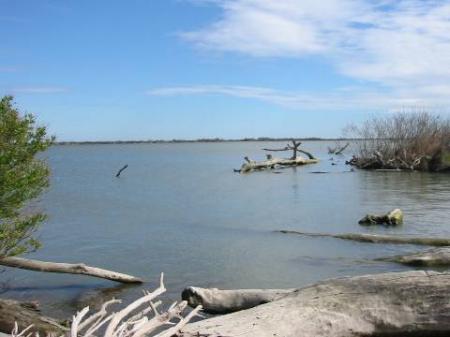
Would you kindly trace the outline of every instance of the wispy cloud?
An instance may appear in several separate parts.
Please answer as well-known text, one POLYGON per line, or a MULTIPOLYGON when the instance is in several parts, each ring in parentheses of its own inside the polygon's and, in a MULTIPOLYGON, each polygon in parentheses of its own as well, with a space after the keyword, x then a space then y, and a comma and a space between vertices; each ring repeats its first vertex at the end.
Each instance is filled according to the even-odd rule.
POLYGON ((195 85, 193 86, 182 86, 157 88, 147 91, 147 95, 156 96, 175 96, 198 95, 221 95, 258 100, 293 109, 316 110, 332 109, 333 110, 347 110, 351 109, 373 111, 376 109, 384 110, 391 109, 400 109, 407 106, 436 107, 439 105, 444 105, 448 102, 437 99, 437 96, 444 94, 450 95, 450 86, 437 87, 422 93, 418 92, 413 95, 400 91, 395 93, 365 90, 356 87, 342 88, 329 92, 305 92, 283 91, 270 88, 232 85, 195 85))
POLYGON ((9 90, 8 91, 13 94, 51 94, 69 92, 68 88, 62 87, 17 87, 9 90))
POLYGON ((424 94, 428 91, 437 102, 444 100, 448 103, 450 76, 450 1, 396 0, 288 0, 281 1, 260 0, 218 0, 209 2, 221 8, 222 16, 215 22, 198 30, 182 33, 181 37, 203 49, 242 53, 254 57, 283 57, 298 58, 317 55, 323 56, 342 74, 355 78, 380 84, 391 89, 391 95, 398 97, 404 95, 413 97, 417 94, 424 94))
POLYGON ((13 72, 17 72, 18 70, 18 68, 13 66, 0 66, 0 72, 7 73, 13 72))

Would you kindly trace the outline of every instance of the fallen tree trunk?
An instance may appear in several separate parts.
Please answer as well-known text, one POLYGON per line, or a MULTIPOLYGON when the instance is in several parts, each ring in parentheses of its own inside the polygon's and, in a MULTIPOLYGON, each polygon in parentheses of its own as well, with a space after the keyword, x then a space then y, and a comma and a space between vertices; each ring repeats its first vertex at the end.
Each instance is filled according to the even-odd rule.
POLYGON ((413 237, 386 235, 381 235, 358 233, 345 233, 341 234, 319 233, 312 233, 289 230, 279 230, 275 232, 287 234, 295 234, 304 236, 315 237, 329 237, 347 240, 351 240, 355 241, 373 243, 381 243, 404 244, 424 245, 433 246, 450 246, 450 238, 419 237, 413 237))
POLYGON ((49 334, 59 336, 63 335, 68 329, 59 322, 51 318, 40 315, 40 314, 35 305, 31 304, 18 302, 13 300, 5 299, 0 299, 0 331, 9 334, 11 333, 14 327, 14 323, 17 322, 19 329, 23 330, 32 324, 34 326, 30 332, 38 332, 45 337, 49 334))
POLYGON ((82 263, 73 264, 65 263, 48 262, 17 257, 5 257, 0 259, 0 265, 17 268, 38 271, 58 273, 62 273, 81 274, 106 279, 123 283, 143 283, 142 279, 129 275, 108 270, 89 266, 82 263))
POLYGON ((196 307, 201 304, 203 311, 214 314, 223 314, 251 308, 261 304, 270 302, 281 298, 295 290, 296 289, 254 289, 232 290, 222 290, 215 288, 188 287, 182 291, 182 299, 187 301, 191 307, 196 307))
POLYGON ((450 266, 450 247, 442 247, 428 250, 421 252, 404 255, 400 255, 391 257, 376 259, 382 261, 394 262, 397 263, 414 266, 450 266))
POLYGON ((316 163, 319 161, 316 159, 307 159, 298 157, 295 159, 289 159, 271 158, 267 160, 261 161, 247 160, 247 162, 242 165, 240 171, 242 173, 246 173, 257 170, 270 169, 276 168, 282 166, 297 166, 316 163))
POLYGON ((403 336, 448 336, 450 332, 450 273, 443 273, 419 271, 410 271, 401 273, 389 273, 329 280, 300 289, 277 300, 249 309, 189 324, 182 330, 182 337, 206 336, 210 337, 229 336, 252 337, 271 337, 275 336, 292 337, 310 337, 403 336))

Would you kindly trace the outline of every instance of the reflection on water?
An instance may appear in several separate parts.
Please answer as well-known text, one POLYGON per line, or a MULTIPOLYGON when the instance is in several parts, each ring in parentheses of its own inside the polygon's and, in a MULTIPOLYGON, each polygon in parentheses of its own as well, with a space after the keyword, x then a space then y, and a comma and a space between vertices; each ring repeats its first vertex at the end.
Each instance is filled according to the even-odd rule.
POLYGON ((44 247, 32 256, 45 260, 85 263, 136 275, 149 281, 142 286, 121 287, 109 281, 80 276, 10 270, 0 276, 9 280, 10 289, 4 296, 40 301, 45 312, 62 318, 70 316, 76 308, 101 302, 113 295, 128 301, 141 295, 142 290, 156 287, 160 272, 165 272, 168 291, 165 302, 179 298, 183 287, 192 285, 228 288, 263 287, 297 287, 330 277, 409 269, 402 266, 372 259, 424 249, 408 245, 376 245, 326 238, 310 238, 273 233, 278 229, 293 229, 312 232, 361 232, 450 236, 448 216, 450 209, 450 180, 448 175, 442 174, 351 171, 345 164, 346 156, 335 156, 330 160, 326 142, 305 142, 304 146, 321 159, 319 164, 279 170, 280 174, 261 172, 245 175, 233 174, 233 168, 239 168, 244 155, 256 160, 265 156, 261 148, 280 144, 244 142, 238 143, 97 145, 83 146, 55 146, 47 153, 53 171, 51 188, 38 204, 49 214, 49 219, 40 232, 44 247), (385 212, 393 208, 402 208, 405 214, 405 224, 397 228, 378 227, 374 228, 361 227, 356 222, 367 213, 385 212), (114 175, 124 164, 130 165, 118 180, 114 175), (325 174, 310 174, 316 171, 330 172, 325 174))

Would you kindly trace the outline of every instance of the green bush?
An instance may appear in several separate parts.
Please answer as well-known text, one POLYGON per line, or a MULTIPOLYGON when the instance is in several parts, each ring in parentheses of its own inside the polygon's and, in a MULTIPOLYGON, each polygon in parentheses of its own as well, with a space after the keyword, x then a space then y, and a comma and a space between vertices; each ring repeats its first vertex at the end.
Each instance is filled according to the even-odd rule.
POLYGON ((14 108, 12 96, 5 96, 0 101, 0 257, 19 255, 36 249, 41 245, 33 236, 40 223, 45 220, 45 214, 33 211, 27 207, 28 202, 40 195, 49 183, 49 169, 45 162, 37 158, 38 153, 46 150, 53 142, 53 137, 48 137, 46 127, 36 126, 34 115, 28 114, 21 115, 19 111, 14 108))

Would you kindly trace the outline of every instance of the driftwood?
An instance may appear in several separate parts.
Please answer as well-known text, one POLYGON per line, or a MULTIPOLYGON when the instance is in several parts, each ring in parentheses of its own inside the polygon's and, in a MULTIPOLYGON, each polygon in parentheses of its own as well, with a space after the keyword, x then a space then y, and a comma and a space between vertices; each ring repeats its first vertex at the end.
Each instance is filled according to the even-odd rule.
POLYGON ((128 168, 128 164, 125 165, 117 172, 116 177, 120 177, 120 175, 122 172, 123 171, 127 168, 128 168))
POLYGON ((273 158, 271 157, 264 161, 257 161, 251 160, 247 157, 245 157, 246 162, 241 166, 240 173, 248 173, 257 170, 269 169, 273 169, 286 166, 297 166, 315 163, 319 161, 316 159, 307 159, 299 157, 295 159, 285 159, 273 158))
POLYGON ((335 145, 337 146, 333 148, 328 147, 328 153, 330 154, 334 154, 338 155, 342 154, 345 150, 350 144, 348 141, 344 146, 340 146, 339 144, 335 145))
POLYGON ((300 149, 301 142, 294 139, 291 140, 292 144, 287 144, 284 148, 272 149, 265 148, 263 149, 264 151, 277 152, 292 151, 293 153, 291 157, 292 161, 293 160, 297 159, 297 152, 305 154, 308 158, 312 160, 316 159, 312 154, 304 150, 300 149))
POLYGON ((329 237, 347 240, 372 243, 404 244, 424 245, 433 246, 450 246, 450 238, 428 237, 413 237, 405 236, 385 235, 381 235, 358 233, 345 233, 341 234, 319 233, 314 233, 304 232, 289 230, 280 230, 275 232, 287 234, 293 234, 311 237, 329 237))
POLYGON ((56 320, 48 317, 42 316, 34 303, 23 303, 7 299, 0 299, 0 331, 6 333, 10 334, 14 327, 16 321, 20 329, 24 329, 33 324, 33 331, 37 331, 44 335, 49 334, 62 335, 69 329, 56 320))
POLYGON ((378 261, 385 261, 398 263, 407 265, 416 266, 424 266, 435 267, 450 266, 450 247, 443 247, 441 248, 436 248, 428 250, 421 252, 384 258, 379 258, 378 261))
POLYGON ((375 215, 367 214, 363 219, 359 220, 359 224, 362 225, 385 224, 383 225, 399 225, 403 223, 403 212, 399 209, 395 209, 383 215, 375 215))
MULTIPOLYGON (((152 292, 144 292, 144 296, 138 299, 117 312, 110 311, 110 306, 122 302, 119 300, 113 299, 103 304, 99 311, 89 314, 90 308, 86 307, 74 315, 70 327, 70 337, 76 337, 80 336, 87 337, 101 336, 106 337, 142 337, 146 336, 163 337, 171 337, 177 335, 182 327, 190 321, 202 308, 198 306, 183 318, 182 314, 188 303, 184 301, 179 303, 175 302, 164 312, 159 313, 157 308, 162 302, 154 302, 155 299, 166 291, 163 281, 163 274, 161 274, 159 287, 152 292)), ((38 332, 34 326, 29 326, 25 329, 19 324, 11 333, 12 337, 19 337, 32 336, 33 332, 38 332)), ((56 336, 62 336, 62 333, 56 336)), ((34 336, 39 337, 36 333, 34 336)))
POLYGON ((65 263, 48 262, 17 257, 5 257, 0 259, 0 265, 17 268, 38 271, 58 273, 62 273, 81 274, 106 279, 123 283, 143 283, 142 279, 129 275, 108 270, 89 266, 82 263, 73 264, 65 263))
POLYGON ((318 284, 300 289, 274 301, 245 310, 189 324, 183 329, 181 336, 186 337, 204 336, 213 337, 235 336, 244 337, 311 337, 402 336, 450 336, 450 273, 443 273, 419 271, 410 271, 401 273, 389 273, 329 280, 318 284))
POLYGON ((295 290, 296 289, 254 289, 232 290, 222 290, 215 288, 188 287, 182 291, 182 299, 187 301, 191 307, 196 307, 201 304, 203 311, 214 314, 223 314, 251 308, 261 304, 270 302, 274 300, 278 299, 295 290))

